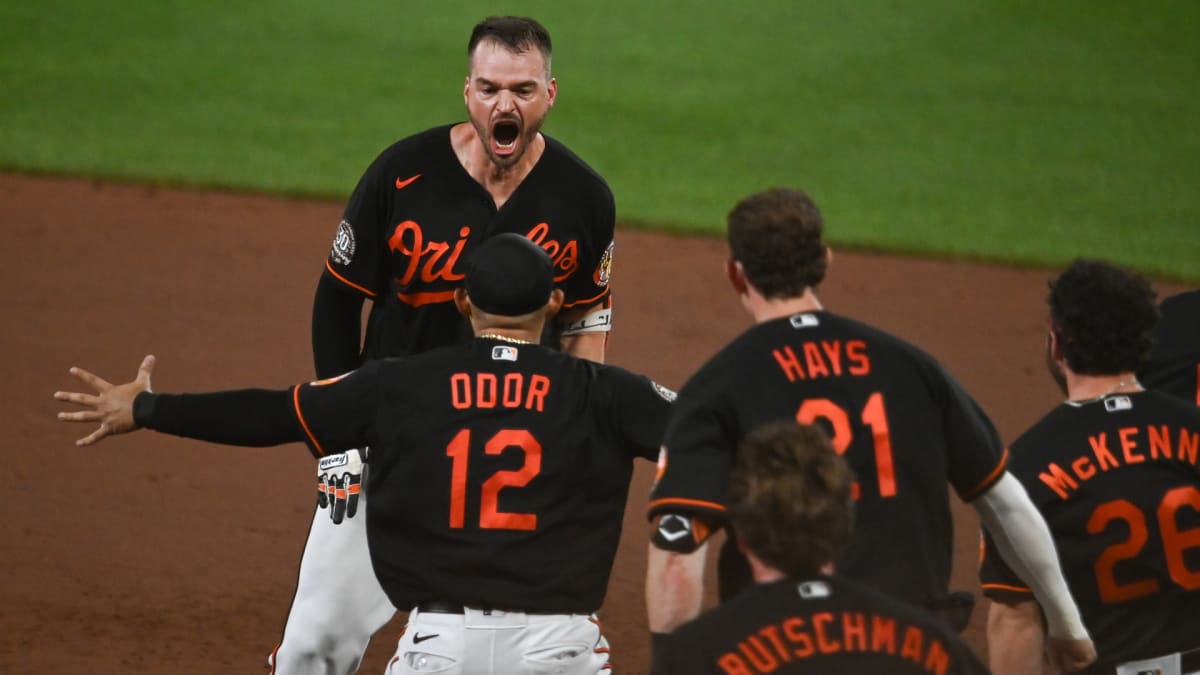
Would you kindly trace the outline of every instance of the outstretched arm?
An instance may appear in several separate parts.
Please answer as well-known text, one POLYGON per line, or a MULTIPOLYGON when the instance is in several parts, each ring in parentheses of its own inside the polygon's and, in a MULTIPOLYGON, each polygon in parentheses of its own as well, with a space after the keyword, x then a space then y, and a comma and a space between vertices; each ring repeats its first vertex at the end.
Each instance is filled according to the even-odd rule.
POLYGON ((143 427, 162 432, 221 444, 262 447, 306 440, 294 408, 293 390, 244 389, 200 394, 155 394, 151 391, 150 378, 155 362, 154 357, 146 356, 134 381, 115 385, 81 368, 72 368, 70 372, 95 390, 95 394, 59 391, 54 394, 56 399, 86 406, 84 410, 58 413, 59 420, 74 422, 98 422, 99 428, 75 442, 80 446, 91 445, 110 435, 127 433, 143 427))
POLYGON ((97 394, 57 391, 54 395, 55 399, 87 406, 85 410, 58 413, 58 420, 74 422, 99 422, 99 427, 90 434, 76 441, 77 446, 91 445, 110 435, 128 433, 139 428, 134 419, 133 402, 138 394, 151 391, 150 379, 155 363, 155 356, 147 355, 141 363, 134 380, 120 385, 114 385, 82 368, 72 367, 69 372, 84 383, 95 389, 97 394))
POLYGON ((1045 521, 1018 480, 1007 472, 989 490, 971 503, 978 513, 1005 561, 1016 574, 1027 583, 1045 612, 1049 636, 1047 647, 1051 663, 1069 673, 1078 670, 1096 660, 1096 650, 1082 622, 1081 616, 1064 579, 1051 535, 1045 521))

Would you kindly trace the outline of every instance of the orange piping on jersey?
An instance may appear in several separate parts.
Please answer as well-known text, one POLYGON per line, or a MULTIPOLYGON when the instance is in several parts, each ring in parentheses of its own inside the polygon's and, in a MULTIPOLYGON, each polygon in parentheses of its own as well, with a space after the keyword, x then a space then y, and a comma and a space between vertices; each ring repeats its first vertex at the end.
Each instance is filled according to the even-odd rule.
POLYGON ((670 505, 677 505, 697 507, 722 512, 727 511, 726 507, 718 503, 700 500, 681 498, 662 498, 664 499, 652 500, 647 507, 647 511, 652 511, 658 507, 670 505))
POLYGON ((306 433, 320 456, 325 456, 325 452, 311 431, 300 409, 299 397, 300 385, 294 387, 293 399, 294 401, 294 407, 297 417, 306 433))
POLYGON ((432 304, 452 301, 454 296, 454 290, 449 291, 427 292, 420 292, 407 294, 401 293, 396 294, 398 299, 402 302, 411 306, 416 307, 428 304, 432 304))
POLYGON ((983 583, 981 588, 998 590, 1032 594, 1031 589, 1023 587, 1001 584, 983 583))
POLYGON ((969 502, 973 500, 984 492, 1001 477, 1006 469, 1007 462, 1010 451, 1006 448, 1003 452, 1001 457, 996 467, 976 486, 970 491, 962 496, 963 502, 969 502))
POLYGON ((345 278, 333 269, 328 260, 327 260, 325 265, 327 270, 336 278, 343 283, 365 294, 369 297, 373 299, 376 297, 376 293, 345 278))
POLYGON ((562 307, 565 309, 593 302, 601 299, 605 297, 605 295, 610 293, 610 289, 605 288, 604 291, 597 295, 590 298, 584 299, 569 303, 564 302, 562 307))

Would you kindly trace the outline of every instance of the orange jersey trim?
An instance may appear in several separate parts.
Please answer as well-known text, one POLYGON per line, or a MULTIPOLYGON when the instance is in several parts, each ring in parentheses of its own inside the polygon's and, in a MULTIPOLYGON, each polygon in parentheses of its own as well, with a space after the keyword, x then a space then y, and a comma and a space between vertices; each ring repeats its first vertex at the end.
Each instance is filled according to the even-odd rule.
POLYGON ((326 454, 324 450, 311 431, 306 421, 300 408, 299 395, 301 385, 294 386, 293 397, 294 407, 297 417, 309 439, 312 441, 314 447, 317 451, 318 455, 323 456, 326 454))
POLYGON ((333 276, 344 284, 353 288, 373 299, 378 295, 376 293, 368 289, 349 280, 334 270, 327 259, 325 265, 327 271, 333 276))
POLYGON ((419 292, 407 294, 401 293, 397 293, 397 298, 402 302, 414 307, 430 304, 449 302, 453 300, 455 291, 451 290, 449 291, 425 292, 419 292))
POLYGON ((984 492, 1001 477, 1006 469, 1009 453, 1007 447, 1003 452, 999 462, 995 468, 977 485, 970 491, 962 496, 963 502, 970 502, 976 498, 984 492))
POLYGON ((1033 595, 1031 589, 1023 587, 1001 584, 989 583, 981 584, 982 588, 987 589, 1014 592, 1033 595))
POLYGON ((572 308, 580 305, 584 305, 590 303, 603 299, 606 295, 610 294, 610 289, 606 288, 601 293, 590 298, 578 300, 574 302, 568 303, 564 302, 563 309, 572 308))
POLYGON ((709 501, 683 498, 664 498, 650 501, 647 507, 648 512, 652 512, 660 507, 674 505, 694 507, 721 512, 726 512, 726 507, 718 503, 709 501))

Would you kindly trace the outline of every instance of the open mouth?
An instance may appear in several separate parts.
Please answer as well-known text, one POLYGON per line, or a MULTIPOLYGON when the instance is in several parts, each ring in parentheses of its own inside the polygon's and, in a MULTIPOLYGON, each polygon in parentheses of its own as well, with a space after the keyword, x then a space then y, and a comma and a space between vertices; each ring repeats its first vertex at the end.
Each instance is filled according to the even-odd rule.
POLYGON ((495 124, 492 131, 493 137, 498 148, 505 150, 510 150, 514 147, 519 136, 520 130, 519 125, 514 121, 500 121, 495 124))

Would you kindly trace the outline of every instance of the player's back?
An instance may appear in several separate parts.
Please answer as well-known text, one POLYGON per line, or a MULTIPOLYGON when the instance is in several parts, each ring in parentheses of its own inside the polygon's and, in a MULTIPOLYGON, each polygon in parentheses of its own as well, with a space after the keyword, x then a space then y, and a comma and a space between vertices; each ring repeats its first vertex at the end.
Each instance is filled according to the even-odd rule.
POLYGON ((874 675, 878 673, 964 675, 988 672, 963 643, 934 617, 842 577, 820 577, 808 580, 784 580, 758 585, 672 633, 655 653, 654 675, 743 674, 813 675, 831 673, 874 675))
MULTIPOLYGON (((1069 586, 1099 651, 1101 663, 1150 657, 1200 646, 1197 618, 1200 614, 1200 432, 1200 409, 1160 391, 1113 395, 1081 404, 1063 403, 1013 443, 1011 470, 1022 482, 1050 526, 1069 586)), ((982 574, 988 595, 1002 593, 1010 585, 1021 588, 993 555, 989 541, 982 574)))
MULTIPOLYGON (((944 596, 949 581, 953 529, 946 486, 948 480, 966 498, 971 498, 998 477, 1003 463, 1000 443, 987 417, 930 356, 902 340, 864 324, 823 311, 800 314, 755 325, 719 353, 684 386, 667 435, 668 452, 673 456, 675 447, 719 444, 733 449, 749 431, 771 420, 790 419, 822 425, 830 434, 835 449, 844 455, 856 474, 856 532, 846 553, 838 559, 839 572, 914 602, 927 605, 944 596)), ((722 557, 722 597, 729 595, 724 586, 744 586, 749 579, 728 550, 722 557)))
POLYGON ((432 599, 456 601, 475 606, 551 612, 592 612, 600 606, 618 541, 634 456, 655 457, 673 394, 645 378, 614 367, 595 364, 543 347, 480 337, 468 346, 439 349, 413 359, 390 362, 379 397, 383 403, 373 432, 367 525, 377 574, 393 602, 401 607, 432 599))
POLYGON ((1149 388, 1159 389, 1200 405, 1200 289, 1174 295, 1164 300, 1160 306, 1162 316, 1155 329, 1154 337, 1155 343, 1150 363, 1145 367, 1140 375, 1141 381, 1149 388))

